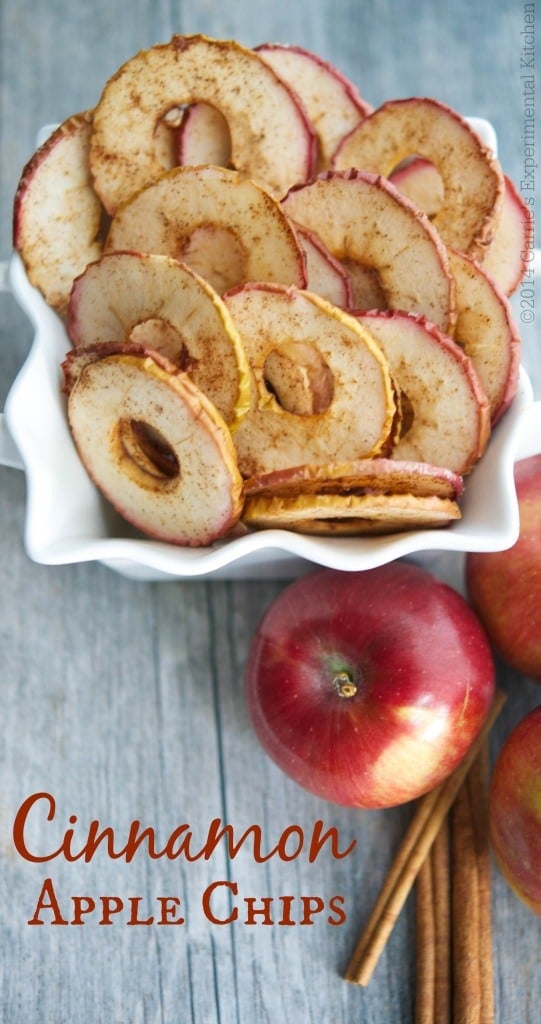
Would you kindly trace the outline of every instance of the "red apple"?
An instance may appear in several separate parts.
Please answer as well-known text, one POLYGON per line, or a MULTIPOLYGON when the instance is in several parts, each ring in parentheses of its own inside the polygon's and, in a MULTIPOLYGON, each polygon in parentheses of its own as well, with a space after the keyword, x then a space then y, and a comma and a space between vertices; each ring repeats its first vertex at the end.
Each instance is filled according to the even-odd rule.
POLYGON ((483 623, 493 645, 511 667, 541 682, 541 453, 521 460, 515 464, 515 479, 520 515, 520 533, 517 542, 507 551, 488 553, 470 553, 466 560, 466 579, 470 600, 483 623))
POLYGON ((399 561, 370 570, 350 573, 321 568, 290 584, 267 610, 254 635, 246 672, 246 693, 252 724, 263 747, 280 768, 308 791, 338 804, 369 808, 387 807, 410 801, 440 783, 464 757, 484 723, 494 693, 494 663, 486 634, 467 602, 456 591, 413 562, 399 561))
POLYGON ((528 713, 511 732, 500 751, 495 764, 490 784, 489 811, 490 837, 499 867, 516 895, 536 914, 541 915, 541 705, 528 713))

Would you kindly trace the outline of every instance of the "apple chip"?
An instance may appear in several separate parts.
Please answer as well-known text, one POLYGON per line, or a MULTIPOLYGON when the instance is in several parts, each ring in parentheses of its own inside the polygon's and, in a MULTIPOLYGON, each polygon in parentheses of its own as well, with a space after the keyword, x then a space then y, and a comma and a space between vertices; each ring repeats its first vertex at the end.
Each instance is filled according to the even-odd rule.
POLYGON ((518 384, 521 342, 508 299, 481 265, 467 255, 449 249, 450 267, 456 281, 457 311, 457 320, 454 337, 472 361, 482 386, 489 400, 492 425, 500 419, 514 398, 518 384))
POLYGON ((309 183, 292 187, 282 201, 283 208, 290 218, 318 235, 335 258, 339 259, 350 273, 353 281, 353 300, 356 308, 391 308, 421 313, 443 330, 449 331, 454 322, 454 282, 449 269, 446 249, 429 220, 387 180, 379 176, 354 170, 324 173, 309 183), (360 293, 355 266, 377 277, 381 302, 374 302, 374 294, 371 289, 369 301, 360 293))
POLYGON ((446 467, 461 475, 467 474, 484 452, 490 433, 490 416, 489 403, 470 359, 454 341, 421 317, 395 311, 372 311, 358 314, 358 319, 378 341, 389 363, 391 373, 401 394, 402 416, 401 435, 392 452, 392 458, 425 462, 446 467))
POLYGON ((410 494, 421 497, 435 496, 456 499, 461 498, 464 488, 463 478, 445 467, 433 466, 427 463, 401 461, 383 457, 344 462, 304 465, 257 475, 246 480, 244 484, 244 496, 289 497, 311 494, 379 493, 384 494, 410 494))
POLYGON ((95 350, 86 360, 80 355, 76 374, 73 363, 65 379, 68 396, 68 421, 77 449, 91 479, 122 517, 149 536, 174 544, 203 547, 230 533, 239 519, 242 508, 242 483, 229 430, 218 412, 187 375, 168 366, 166 359, 148 352, 140 355, 118 352, 112 355, 107 347, 102 352, 95 350))
POLYGON ((387 101, 370 114, 340 143, 333 162, 335 169, 358 168, 388 177, 403 160, 411 156, 420 156, 430 161, 440 174, 443 184, 443 203, 432 221, 445 243, 481 259, 492 239, 500 214, 504 187, 502 171, 498 162, 466 121, 448 106, 434 99, 414 98, 387 101))
POLYGON ((216 107, 227 121, 231 140, 231 162, 242 176, 257 180, 277 196, 281 196, 293 182, 306 180, 314 170, 315 138, 307 116, 296 97, 259 55, 232 40, 217 40, 199 34, 190 36, 174 35, 170 41, 140 52, 123 64, 106 84, 95 110, 90 147, 90 165, 96 191, 111 214, 133 194, 155 179, 165 169, 156 154, 155 127, 171 109, 202 100, 216 107))
POLYGON ((137 193, 119 209, 112 220, 105 246, 105 251, 132 250, 172 256, 187 264, 209 282, 219 294, 249 280, 259 280, 304 286, 306 282, 305 259, 294 229, 279 203, 255 182, 244 178, 235 171, 213 166, 174 168, 137 193))
MULTIPOLYGON (((333 155, 339 143, 373 108, 363 99, 355 85, 338 69, 314 53, 300 46, 275 43, 265 43, 255 47, 255 51, 275 71, 278 76, 299 98, 312 126, 317 142, 317 170, 329 168, 333 155)), ((187 164, 214 163, 227 166, 231 158, 231 141, 226 120, 217 108, 208 103, 201 102, 190 105, 185 112, 179 135, 179 162, 187 164)))
POLYGON ((256 51, 299 96, 315 130, 318 143, 318 169, 327 168, 340 141, 345 136, 371 112, 372 108, 361 96, 358 90, 346 76, 331 64, 303 47, 273 43, 266 43, 256 47, 256 51))
POLYGON ((432 496, 420 497, 408 494, 378 494, 366 495, 312 494, 293 497, 252 497, 245 500, 242 518, 245 524, 254 529, 285 529, 309 534, 339 536, 353 536, 369 534, 387 534, 413 529, 444 527, 461 518, 459 504, 452 499, 432 496))
POLYGON ((226 306, 211 286, 188 267, 167 256, 126 252, 113 252, 90 264, 74 282, 69 303, 67 326, 71 341, 76 346, 122 341, 140 342, 163 353, 180 368, 186 370, 196 384, 216 406, 228 425, 233 425, 249 406, 249 370, 242 342, 226 306))
POLYGON ((242 474, 246 476, 307 462, 327 462, 378 454, 385 444, 394 423, 395 412, 394 393, 387 362, 378 344, 356 320, 313 293, 264 283, 250 283, 224 297, 243 341, 252 374, 251 407, 236 430, 234 439, 242 474), (310 392, 315 378, 321 390, 316 404, 305 404, 306 391, 310 392), (289 400, 279 400, 282 389, 289 400), (273 367, 274 353, 278 353, 277 365, 273 367))
POLYGON ((89 140, 92 122, 91 111, 71 116, 41 145, 24 167, 15 196, 13 218, 13 243, 20 255, 30 281, 41 293, 47 303, 62 316, 65 312, 73 279, 92 260, 98 258, 102 249, 100 235, 103 211, 101 203, 93 189, 88 164, 89 140))

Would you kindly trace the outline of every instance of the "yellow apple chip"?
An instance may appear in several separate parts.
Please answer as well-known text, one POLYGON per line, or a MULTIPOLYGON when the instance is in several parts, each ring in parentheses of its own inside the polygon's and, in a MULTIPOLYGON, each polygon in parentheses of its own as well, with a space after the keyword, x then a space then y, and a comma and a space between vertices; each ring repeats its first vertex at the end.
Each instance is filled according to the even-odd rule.
POLYGON ((444 527, 461 517, 459 505, 454 499, 435 496, 420 497, 409 494, 368 494, 364 495, 346 494, 312 494, 293 497, 255 497, 246 499, 242 519, 247 526, 257 529, 283 529, 310 534, 350 536, 401 532, 405 530, 444 527))
POLYGON ((234 439, 241 471, 244 476, 308 462, 327 462, 381 454, 395 421, 394 392, 386 358, 370 334, 352 317, 310 292, 262 283, 251 283, 226 295, 225 300, 242 339, 252 374, 251 405, 235 432, 234 439))

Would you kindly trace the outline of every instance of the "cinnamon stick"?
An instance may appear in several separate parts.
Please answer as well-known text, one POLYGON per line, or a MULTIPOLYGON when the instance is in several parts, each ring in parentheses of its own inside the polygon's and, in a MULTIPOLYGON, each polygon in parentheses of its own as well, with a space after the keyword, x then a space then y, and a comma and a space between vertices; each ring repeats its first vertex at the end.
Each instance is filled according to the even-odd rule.
POLYGON ((490 869, 487 822, 488 748, 485 743, 460 790, 452 810, 452 826, 453 954, 453 1024, 493 1024, 494 1018, 490 891, 490 869))
POLYGON ((432 850, 421 866, 416 881, 416 928, 415 932, 417 953, 416 962, 416 981, 415 1024, 433 1024, 435 1008, 436 948, 435 932, 436 928, 432 850))
POLYGON ((494 1018, 490 891, 490 867, 488 833, 488 780, 489 766, 488 743, 486 739, 470 769, 419 873, 416 882, 416 993, 415 1024, 478 1024, 493 1024, 494 1018), (449 843, 451 837, 452 857, 449 843))
POLYGON ((451 907, 449 831, 449 821, 447 815, 419 872, 416 881, 416 987, 415 1024, 449 1024, 451 1017, 451 907))
POLYGON ((480 939, 481 1003, 481 1013, 480 1024, 493 1024, 495 1017, 491 906, 491 871, 488 810, 490 759, 488 739, 486 739, 479 756, 468 776, 468 781, 471 803, 474 810, 473 819, 478 868, 478 880, 480 939))
POLYGON ((435 896, 435 970, 434 993, 434 1024, 449 1024, 451 1008, 451 908, 449 819, 447 815, 437 836, 431 852, 433 867, 433 885, 435 896))
POLYGON ((344 975, 345 980, 367 985, 369 979, 361 980, 365 959, 373 949, 373 943, 380 944, 386 940, 400 911, 402 904, 400 900, 402 880, 411 858, 414 854, 418 843, 433 814, 440 792, 439 786, 419 800, 416 811, 390 868, 370 916, 358 941, 352 958, 344 975), (381 935, 382 923, 385 921, 386 935, 381 935))
POLYGON ((479 1024, 481 996, 479 962, 479 912, 477 868, 468 787, 465 783, 459 791, 452 812, 453 899, 453 1024, 479 1024))
POLYGON ((368 921, 360 936, 344 975, 345 980, 364 986, 368 984, 399 914, 414 884, 420 868, 430 850, 443 822, 505 701, 505 695, 498 690, 484 726, 472 747, 455 771, 434 790, 418 801, 418 806, 368 921))

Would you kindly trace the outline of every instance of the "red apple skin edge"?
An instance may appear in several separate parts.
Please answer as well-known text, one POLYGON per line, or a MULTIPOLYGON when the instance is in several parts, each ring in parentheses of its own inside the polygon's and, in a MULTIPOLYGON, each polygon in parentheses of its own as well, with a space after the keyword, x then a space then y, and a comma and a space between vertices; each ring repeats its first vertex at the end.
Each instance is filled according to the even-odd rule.
POLYGON ((494 694, 495 672, 491 648, 482 626, 463 597, 416 564, 400 561, 371 570, 351 573, 321 568, 290 584, 267 610, 254 634, 246 669, 246 699, 255 734, 270 757, 298 784, 323 799, 346 806, 381 809, 410 801, 440 783, 464 757, 485 721, 494 694))
POLYGON ((537 706, 524 717, 509 735, 499 752, 491 778, 489 796, 489 825, 491 841, 497 863, 514 893, 537 915, 541 915, 541 706, 537 706))
POLYGON ((514 471, 520 518, 519 538, 513 547, 502 552, 486 553, 469 553, 466 559, 466 583, 469 599, 481 620, 495 649, 510 666, 541 683, 541 453, 516 462, 514 471))

